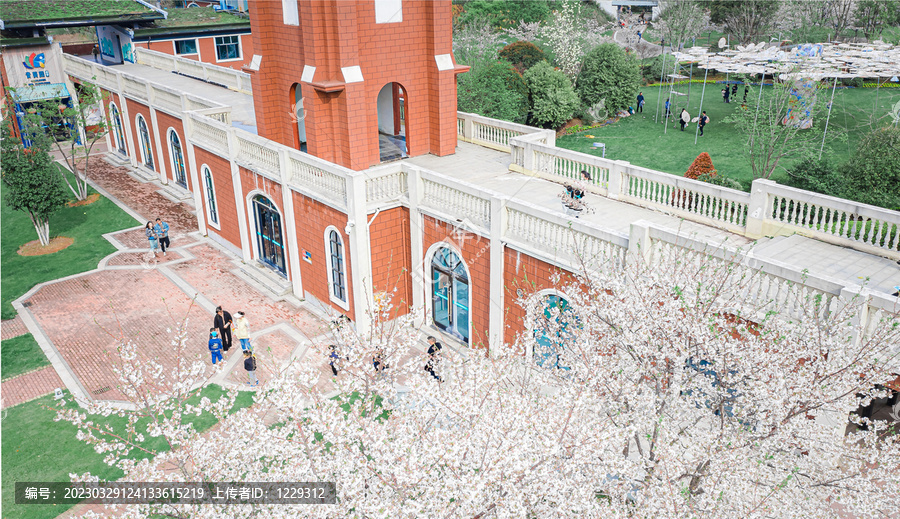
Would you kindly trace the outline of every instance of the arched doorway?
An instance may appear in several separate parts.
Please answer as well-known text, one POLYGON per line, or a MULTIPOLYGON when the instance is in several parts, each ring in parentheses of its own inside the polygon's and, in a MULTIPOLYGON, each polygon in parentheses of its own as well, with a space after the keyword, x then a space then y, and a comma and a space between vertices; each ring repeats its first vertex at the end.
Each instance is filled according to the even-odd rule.
POLYGON ((533 352, 534 362, 540 367, 548 369, 570 369, 564 360, 560 362, 560 354, 566 350, 567 343, 571 342, 573 336, 571 327, 576 325, 574 316, 567 300, 560 295, 551 293, 543 297, 541 307, 539 308, 538 325, 534 331, 535 342, 533 352))
POLYGON ((115 104, 111 103, 110 106, 110 115, 113 132, 114 144, 118 152, 124 155, 127 154, 122 123, 119 110, 115 104))
POLYGON ((282 276, 286 276, 284 245, 281 217, 277 209, 269 199, 262 195, 257 195, 252 200, 252 205, 255 222, 255 227, 257 247, 257 258, 264 264, 272 268, 282 276))
POLYGON ((469 311, 470 303, 469 277, 465 266, 459 256, 450 247, 441 247, 434 254, 432 261, 432 321, 436 327, 456 337, 463 342, 468 343, 470 335, 469 311))
POLYGON ((387 84, 382 88, 377 97, 378 129, 380 160, 384 162, 408 157, 408 136, 407 132, 408 124, 406 101, 407 97, 406 92, 400 83, 393 82, 387 84))

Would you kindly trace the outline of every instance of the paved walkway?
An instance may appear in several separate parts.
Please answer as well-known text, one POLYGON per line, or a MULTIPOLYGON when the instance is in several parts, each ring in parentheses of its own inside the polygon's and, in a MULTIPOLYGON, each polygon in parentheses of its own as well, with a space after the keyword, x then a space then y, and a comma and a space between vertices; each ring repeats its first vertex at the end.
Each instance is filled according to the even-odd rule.
MULTIPOLYGON (((174 368, 173 331, 186 320, 187 356, 209 362, 207 339, 216 304, 231 312, 244 311, 250 320, 253 344, 258 357, 260 378, 263 382, 285 366, 291 358, 304 358, 315 339, 329 332, 328 323, 304 303, 276 300, 244 281, 240 274, 241 261, 198 233, 191 206, 166 198, 157 182, 138 182, 125 169, 97 159, 91 178, 97 187, 140 219, 135 227, 105 236, 119 251, 103 259, 96 270, 38 285, 16 302, 20 318, 50 359, 52 367, 29 375, 42 384, 32 384, 35 391, 52 384, 43 394, 63 384, 74 394, 101 400, 123 400, 113 368, 120 362, 116 347, 126 340, 135 343, 142 358, 156 360, 164 366, 164 377, 174 368), (169 222, 172 247, 167 255, 152 255, 141 224, 158 216, 169 222), (59 376, 51 383, 46 381, 55 371, 59 376)), ((210 379, 225 386, 247 386, 239 346, 227 352, 228 370, 210 379)), ((20 331, 21 323, 4 324, 4 336, 20 331)), ((328 369, 320 354, 313 361, 328 369)), ((7 382, 3 382, 4 395, 8 391, 7 382)), ((207 374, 215 374, 210 363, 207 374)))
POLYGON ((53 392, 58 388, 63 388, 64 384, 52 366, 48 366, 2 381, 2 409, 10 407, 33 400, 53 392))

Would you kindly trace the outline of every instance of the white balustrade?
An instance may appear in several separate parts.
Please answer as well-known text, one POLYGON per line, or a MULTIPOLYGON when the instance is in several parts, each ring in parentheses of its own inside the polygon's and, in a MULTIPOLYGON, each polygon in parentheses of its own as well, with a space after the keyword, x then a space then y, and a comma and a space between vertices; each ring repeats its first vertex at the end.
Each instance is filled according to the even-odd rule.
POLYGON ((746 228, 750 195, 744 192, 651 170, 630 166, 625 168, 622 177, 620 199, 644 207, 662 209, 692 220, 740 233, 746 228))
POLYGON ((483 146, 503 151, 510 151, 510 139, 518 136, 539 133, 545 135, 545 142, 552 139, 555 144, 555 133, 550 130, 544 130, 519 124, 462 112, 457 112, 457 129, 458 135, 463 141, 475 143, 483 146))
POLYGON ((63 63, 65 71, 69 74, 77 77, 81 79, 90 80, 94 78, 94 68, 91 63, 84 60, 68 54, 63 54, 63 63))
POLYGON ((208 118, 197 114, 190 114, 192 121, 193 132, 187 136, 193 143, 214 151, 218 151, 227 156, 229 150, 227 129, 223 126, 217 124, 213 122, 208 118))
POLYGON ((151 89, 153 90, 153 103, 156 108, 164 110, 176 116, 180 117, 183 109, 182 104, 182 99, 179 94, 157 85, 151 85, 151 89))
POLYGON ((264 140, 244 131, 239 131, 237 140, 238 142, 238 148, 237 161, 248 167, 256 172, 272 177, 277 180, 280 180, 279 152, 268 146, 268 142, 264 143, 258 142, 254 139, 264 140))
MULTIPOLYGON (((451 186, 450 183, 461 185, 462 183, 449 181, 443 177, 439 182, 423 176, 423 185, 424 191, 422 199, 424 206, 433 208, 454 219, 464 220, 473 226, 479 227, 483 230, 489 230, 491 218, 490 213, 490 200, 451 186)), ((477 193, 479 188, 474 188, 470 190, 477 193)))
POLYGON ((458 136, 465 136, 465 119, 461 118, 458 117, 457 122, 457 132, 458 136))
POLYGON ((233 90, 240 90, 240 80, 233 69, 215 66, 206 66, 207 76, 207 80, 210 82, 222 85, 233 90))
POLYGON ((765 186, 767 196, 764 226, 766 234, 798 232, 821 240, 845 245, 871 252, 881 253, 897 259, 900 245, 900 213, 886 209, 814 193, 768 182, 765 186))
POLYGON ((206 79, 205 69, 202 63, 192 60, 182 59, 180 60, 176 60, 176 71, 181 74, 203 80, 206 79))
POLYGON ((608 192, 608 186, 610 171, 607 161, 590 155, 540 144, 534 144, 533 149, 534 158, 533 167, 534 173, 541 177, 560 182, 575 181, 581 182, 587 186, 590 191, 606 196, 608 192), (590 180, 585 180, 582 171, 589 173, 590 180))
POLYGON ((393 167, 383 172, 369 170, 367 173, 366 188, 366 198, 369 206, 377 206, 386 202, 396 201, 407 192, 407 173, 401 170, 399 164, 392 164, 393 167))
POLYGON ((292 150, 289 156, 289 164, 290 186, 295 189, 306 194, 326 200, 341 209, 347 210, 347 190, 346 175, 333 172, 315 163, 319 162, 326 163, 312 156, 292 150))
POLYGON ((147 103, 148 101, 147 84, 141 80, 127 75, 123 75, 123 81, 124 93, 130 97, 147 103))

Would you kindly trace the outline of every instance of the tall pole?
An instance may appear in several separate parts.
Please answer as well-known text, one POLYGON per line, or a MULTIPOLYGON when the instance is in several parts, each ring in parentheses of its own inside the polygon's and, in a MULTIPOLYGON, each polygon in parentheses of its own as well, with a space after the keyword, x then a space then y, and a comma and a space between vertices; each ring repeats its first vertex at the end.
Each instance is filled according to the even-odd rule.
POLYGON ((707 63, 707 67, 705 70, 703 87, 701 91, 701 96, 700 105, 698 111, 698 122, 697 126, 695 130, 695 146, 698 142, 699 128, 699 118, 702 117, 702 106, 704 98, 706 84, 706 80, 708 75, 709 65, 709 59, 707 63))
POLYGON ((689 108, 691 87, 693 75, 693 62, 691 62, 690 70, 690 74, 688 86, 688 92, 686 106, 688 106, 689 108))
POLYGON ((827 135, 828 126, 833 103, 834 96, 836 88, 837 79, 837 75, 835 75, 831 100, 829 104, 828 114, 826 120, 826 124, 820 149, 819 159, 821 159, 824 148, 825 139, 827 135))
POLYGON ((664 46, 662 52, 663 58, 663 62, 661 68, 661 73, 658 94, 657 108, 656 113, 655 122, 658 123, 658 119, 661 99, 661 89, 663 81, 665 68, 666 56, 664 46))
MULTIPOLYGON (((677 73, 678 68, 679 64, 676 57, 673 72, 672 79, 670 82, 669 91, 667 97, 669 104, 669 112, 671 115, 671 97, 672 91, 674 87, 674 77, 677 73)), ((665 118, 664 134, 668 133, 667 132, 667 125, 669 118, 667 115, 665 118)))

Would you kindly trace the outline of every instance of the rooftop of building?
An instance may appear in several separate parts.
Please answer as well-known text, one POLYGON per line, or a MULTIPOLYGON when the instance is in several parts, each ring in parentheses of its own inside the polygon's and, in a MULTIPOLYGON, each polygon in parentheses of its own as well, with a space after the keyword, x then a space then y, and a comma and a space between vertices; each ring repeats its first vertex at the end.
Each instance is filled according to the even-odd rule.
MULTIPOLYGON (((886 294, 896 293, 900 284, 900 264, 881 256, 795 234, 787 236, 764 237, 754 241, 734 232, 690 220, 664 210, 657 210, 590 193, 584 198, 593 213, 583 215, 577 220, 580 225, 627 237, 632 223, 643 221, 710 244, 741 248, 756 259, 806 272, 811 276, 848 285, 859 285, 886 294)), ((563 190, 561 183, 511 171, 512 157, 510 152, 497 150, 459 140, 455 154, 442 157, 428 154, 405 159, 403 161, 461 183, 472 186, 488 196, 502 196, 563 217, 563 208, 558 194, 563 190)), ((142 79, 232 106, 231 125, 256 134, 256 123, 252 96, 179 74, 141 64, 127 64, 111 67, 142 79)))
POLYGON ((217 11, 210 7, 191 7, 189 8, 173 8, 167 10, 168 16, 164 19, 155 20, 151 23, 145 24, 134 29, 135 38, 139 39, 150 36, 205 33, 235 31, 250 31, 250 21, 248 16, 244 13, 225 11, 217 11))
POLYGON ((166 18, 164 12, 145 3, 134 0, 0 0, 0 22, 3 29, 32 28, 67 27, 157 20, 166 18))

